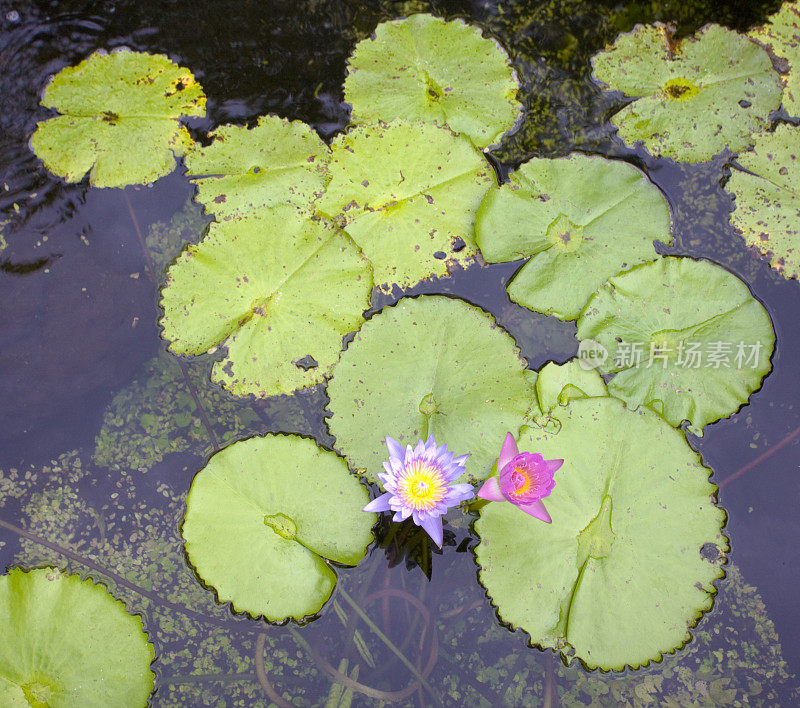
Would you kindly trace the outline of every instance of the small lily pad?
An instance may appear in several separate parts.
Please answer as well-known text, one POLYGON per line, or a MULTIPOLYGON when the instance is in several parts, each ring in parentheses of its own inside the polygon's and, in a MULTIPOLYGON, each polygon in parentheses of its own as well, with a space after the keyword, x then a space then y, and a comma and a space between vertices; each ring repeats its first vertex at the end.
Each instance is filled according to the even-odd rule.
POLYGON ((725 188, 735 196, 735 208, 731 219, 748 244, 767 256, 772 267, 788 279, 800 277, 800 128, 782 123, 771 133, 758 134, 753 150, 740 154, 738 163, 749 172, 734 170, 725 188))
POLYGON ((319 611, 332 594, 337 575, 325 559, 344 565, 356 565, 364 556, 373 538, 371 529, 377 516, 361 511, 370 499, 367 490, 350 474, 344 461, 336 454, 318 447, 312 440, 293 435, 267 435, 234 443, 215 454, 193 480, 187 500, 187 510, 182 529, 187 556, 203 581, 215 589, 220 601, 230 601, 235 611, 279 621, 289 618, 300 620, 319 611))
POLYGON ((489 186, 495 182, 494 172, 483 156, 468 140, 433 124, 398 120, 393 122, 357 126, 333 141, 328 189, 315 206, 320 213, 337 221, 356 242, 373 265, 376 283, 390 289, 392 284, 408 287, 428 278, 446 275, 457 264, 463 265, 474 258, 477 252, 474 236, 475 214, 489 186))
POLYGON ((671 243, 669 208, 663 195, 638 169, 627 163, 594 156, 575 154, 561 159, 533 158, 513 173, 508 183, 490 190, 479 209, 476 227, 476 240, 485 259, 490 262, 512 261, 530 257, 511 280, 507 288, 510 299, 530 309, 565 319, 575 319, 593 292, 610 277, 630 267, 657 258, 654 240, 671 243))
POLYGON ((544 414, 548 414, 558 407, 565 405, 572 399, 582 397, 596 397, 609 395, 605 383, 600 375, 595 370, 582 368, 577 359, 572 359, 562 365, 551 362, 547 363, 539 372, 535 385, 535 389, 538 405, 544 414))
POLYGON ((198 245, 189 245, 169 270, 161 298, 163 335, 174 353, 200 355, 225 341, 228 356, 215 364, 211 377, 237 395, 266 396, 290 392, 321 383, 338 358, 344 336, 358 328, 373 285, 370 266, 347 236, 330 224, 305 218, 293 208, 259 209, 247 217, 212 224, 206 237, 198 245), (306 366, 311 356, 315 365, 306 366))
POLYGON ((800 117, 800 6, 795 2, 784 2, 780 10, 769 17, 766 24, 750 32, 750 36, 765 46, 774 56, 787 62, 786 73, 782 78, 783 88, 782 105, 789 114, 796 117, 800 117))
POLYGON ((629 145, 641 140, 651 154, 691 162, 707 160, 726 149, 736 152, 752 144, 751 134, 766 127, 770 111, 779 107, 782 87, 765 50, 747 37, 717 25, 707 25, 691 37, 677 41, 666 26, 658 24, 651 26, 637 25, 632 32, 620 35, 609 48, 592 57, 594 78, 634 99, 613 117, 620 136, 629 145))
POLYGON ((17 568, 0 577, 0 624, 3 628, 3 640, 0 644, 0 704, 5 706, 65 708, 76 706, 146 706, 153 687, 154 676, 150 666, 156 655, 143 630, 141 618, 127 613, 122 603, 115 599, 102 587, 52 568, 43 568, 27 572, 17 568))
POLYGON ((553 523, 545 524, 507 503, 490 503, 483 507, 474 528, 481 540, 475 550, 480 579, 503 621, 528 632, 536 645, 561 651, 567 660, 576 656, 590 668, 617 669, 640 666, 689 641, 689 630, 713 604, 714 580, 724 575, 719 562, 729 546, 721 531, 726 514, 714 504, 715 487, 708 480, 710 473, 682 435, 649 409, 629 410, 614 397, 577 399, 557 411, 561 425, 557 432, 531 427, 521 434, 518 449, 565 461, 555 474, 556 486, 546 502, 553 523), (708 550, 716 547, 717 559, 708 550))
POLYGON ((313 129, 300 121, 289 121, 273 116, 262 116, 253 128, 225 125, 210 133, 211 143, 207 146, 195 145, 185 158, 189 176, 198 187, 197 200, 220 220, 255 209, 289 204, 308 209, 314 199, 324 191, 330 150, 313 129))
POLYGON ((106 54, 97 52, 74 67, 67 67, 54 76, 44 93, 42 104, 58 111, 62 115, 39 123, 31 139, 31 147, 49 170, 70 182, 78 182, 90 171, 90 184, 99 187, 121 187, 152 182, 174 170, 177 156, 181 155, 193 144, 188 132, 178 119, 182 116, 205 116, 205 98, 202 90, 190 71, 173 63, 166 56, 127 51, 106 54))
POLYGON ((605 347, 609 355, 599 369, 602 373, 617 373, 608 385, 609 392, 635 407, 642 405, 651 406, 675 427, 687 419, 691 433, 701 435, 704 426, 737 411, 759 387, 763 378, 770 370, 775 337, 769 316, 742 281, 722 268, 705 261, 668 257, 635 268, 609 280, 589 301, 577 324, 577 335, 580 340, 592 340, 605 347))
POLYGON ((373 36, 358 43, 349 61, 349 70, 344 86, 345 100, 352 104, 352 122, 359 123, 382 121, 388 122, 396 118, 437 122, 467 136, 480 148, 498 141, 503 134, 513 128, 521 116, 521 106, 516 99, 519 83, 505 51, 495 40, 483 37, 479 29, 460 20, 447 21, 429 14, 415 14, 407 18, 385 22, 378 25, 373 36))
POLYGON ((376 483, 387 455, 384 436, 389 435, 405 446, 432 434, 457 455, 469 453, 465 474, 457 481, 464 482, 485 479, 496 460, 506 432, 517 432, 534 405, 532 383, 514 340, 485 312, 462 301, 441 296, 424 296, 403 299, 367 320, 336 364, 328 389, 330 411, 329 430, 336 438, 336 446, 357 471, 376 483))

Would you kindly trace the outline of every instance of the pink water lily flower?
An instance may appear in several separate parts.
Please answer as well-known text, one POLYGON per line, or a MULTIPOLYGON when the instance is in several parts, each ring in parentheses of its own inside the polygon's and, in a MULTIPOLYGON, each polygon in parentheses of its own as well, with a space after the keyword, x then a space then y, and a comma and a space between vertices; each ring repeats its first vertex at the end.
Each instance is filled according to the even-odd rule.
POLYGON ((545 460, 541 454, 525 452, 520 453, 513 435, 508 433, 502 446, 497 465, 498 475, 488 479, 478 491, 477 496, 488 501, 509 501, 526 513, 548 523, 552 521, 541 499, 550 494, 555 485, 554 474, 563 464, 563 459, 545 460))
POLYGON ((424 443, 421 439, 413 448, 409 444, 406 448, 388 435, 385 440, 389 454, 389 461, 382 463, 386 472, 377 474, 387 491, 364 507, 364 512, 394 511, 393 521, 403 521, 411 516, 415 524, 422 527, 440 548, 443 541, 443 529, 441 516, 446 513, 448 508, 474 497, 473 485, 455 482, 464 472, 468 454, 457 457, 444 445, 438 446, 432 434, 424 443))

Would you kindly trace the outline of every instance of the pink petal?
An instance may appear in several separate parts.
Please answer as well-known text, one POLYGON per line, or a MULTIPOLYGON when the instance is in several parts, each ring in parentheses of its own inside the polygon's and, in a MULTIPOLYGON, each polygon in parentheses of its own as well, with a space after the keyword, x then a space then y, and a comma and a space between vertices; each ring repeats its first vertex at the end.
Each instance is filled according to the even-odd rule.
POLYGON ((551 473, 555 473, 562 465, 564 461, 563 459, 555 459, 551 460, 546 460, 545 463, 551 473))
POLYGON ((517 505, 519 509, 530 515, 547 523, 551 523, 552 520, 542 501, 540 500, 536 500, 527 504, 521 504, 517 505))
POLYGON ((487 479, 477 493, 477 496, 488 501, 505 501, 505 497, 502 494, 498 478, 497 476, 487 479))
POLYGON ((518 448, 514 436, 510 433, 508 433, 505 439, 501 449, 498 461, 498 472, 502 470, 518 453, 518 448))

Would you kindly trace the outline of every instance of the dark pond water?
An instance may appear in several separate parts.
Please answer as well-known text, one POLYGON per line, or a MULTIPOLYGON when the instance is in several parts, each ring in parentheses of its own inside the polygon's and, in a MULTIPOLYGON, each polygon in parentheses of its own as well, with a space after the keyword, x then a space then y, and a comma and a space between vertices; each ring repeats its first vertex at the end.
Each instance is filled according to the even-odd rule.
MULTIPOLYGON (((742 244, 727 222, 732 201, 720 187, 727 175, 726 159, 685 167, 628 150, 616 139, 607 118, 616 103, 591 83, 588 60, 600 47, 636 23, 674 20, 684 35, 711 21, 744 30, 776 10, 780 2, 584 2, 573 0, 503 4, 484 2, 228 2, 0 1, 0 222, 7 245, 0 255, 0 522, 0 567, 58 564, 106 582, 143 620, 157 651, 155 706, 269 705, 274 688, 295 705, 319 705, 337 698, 331 672, 344 670, 356 683, 355 704, 374 705, 392 697, 407 705, 606 705, 629 704, 794 705, 800 669, 800 604, 797 599, 800 534, 800 284, 783 280, 742 244), (730 573, 720 586, 715 609, 701 621, 689 646, 660 665, 621 674, 588 673, 528 647, 525 635, 501 628, 476 579, 469 519, 452 512, 444 549, 427 560, 412 540, 405 548, 375 548, 359 568, 341 573, 340 583, 427 677, 430 690, 414 685, 414 677, 337 596, 307 628, 276 627, 234 616, 200 585, 184 562, 178 529, 190 480, 217 446, 258 432, 306 432, 331 445, 323 420, 324 390, 266 402, 237 401, 207 382, 209 362, 191 362, 183 373, 158 336, 158 285, 148 274, 147 259, 153 259, 157 278, 183 242, 199 238, 206 220, 191 202, 192 188, 179 171, 147 188, 104 190, 66 184, 46 172, 27 147, 29 135, 45 113, 37 104, 47 76, 101 48, 125 47, 167 54, 193 70, 209 96, 209 117, 191 124, 196 136, 223 122, 246 123, 265 113, 304 120, 328 138, 344 127, 349 115, 341 93, 347 55, 379 21, 419 10, 468 19, 496 36, 509 51, 523 80, 527 122, 497 153, 501 172, 531 156, 587 151, 633 160, 667 195, 675 214, 675 252, 705 257, 737 273, 767 307, 778 336, 772 372, 746 407, 690 441, 714 470, 732 544, 730 573), (257 678, 253 656, 265 646, 269 686, 257 678), (188 381, 207 412, 210 436, 195 408, 188 381), (24 537, 6 525, 27 529, 24 537)), ((493 312, 517 340, 533 368, 575 355, 574 325, 555 322, 509 303, 503 287, 516 265, 473 268, 414 291, 454 293, 493 312)), ((397 293, 373 299, 375 309, 398 298, 397 293)))

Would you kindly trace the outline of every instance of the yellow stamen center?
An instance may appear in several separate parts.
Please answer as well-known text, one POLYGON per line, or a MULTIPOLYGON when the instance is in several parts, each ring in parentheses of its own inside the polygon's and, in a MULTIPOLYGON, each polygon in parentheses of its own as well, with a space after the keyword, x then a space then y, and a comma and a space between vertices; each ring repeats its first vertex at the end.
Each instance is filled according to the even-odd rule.
POLYGON ((447 484, 441 473, 440 469, 426 460, 414 460, 406 468, 397 486, 397 494, 407 506, 417 510, 427 510, 436 506, 444 497, 447 491, 447 484))
POLYGON ((514 495, 521 495, 529 491, 532 485, 531 477, 526 470, 519 468, 515 468, 511 477, 515 487, 513 491, 514 495))

